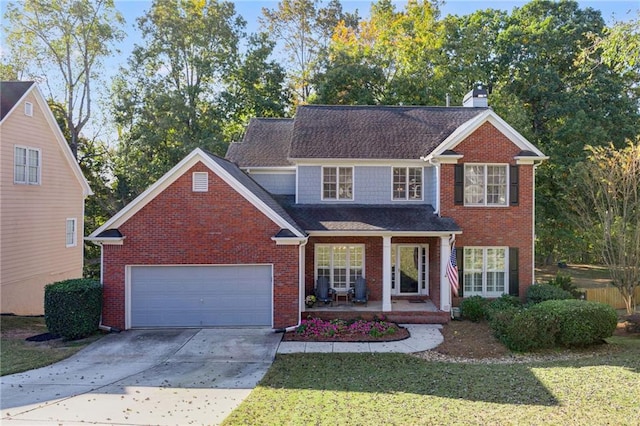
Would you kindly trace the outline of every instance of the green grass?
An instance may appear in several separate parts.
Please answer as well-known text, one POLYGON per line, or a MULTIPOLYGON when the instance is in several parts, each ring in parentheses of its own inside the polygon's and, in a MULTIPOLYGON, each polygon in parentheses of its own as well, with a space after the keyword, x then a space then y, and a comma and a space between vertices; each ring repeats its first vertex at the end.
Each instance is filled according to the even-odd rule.
POLYGON ((640 424, 640 406, 638 400, 640 393, 640 339, 612 339, 613 344, 620 347, 620 351, 609 351, 604 355, 567 361, 520 364, 469 364, 426 361, 409 355, 395 354, 303 354, 279 355, 272 367, 256 389, 225 421, 225 425, 249 424, 254 425, 420 425, 443 424, 558 424, 567 425, 600 424, 632 425, 640 424))
POLYGON ((598 265, 587 265, 569 264, 567 268, 559 268, 555 265, 537 267, 535 272, 536 276, 536 282, 541 283, 547 283, 550 279, 554 279, 557 273, 571 276, 573 284, 582 289, 608 287, 611 280, 607 267, 598 265))
POLYGON ((46 342, 27 342, 25 338, 47 332, 43 317, 0 316, 0 376, 17 373, 45 366, 69 357, 100 337, 99 334, 75 341, 63 341, 59 339, 46 342))

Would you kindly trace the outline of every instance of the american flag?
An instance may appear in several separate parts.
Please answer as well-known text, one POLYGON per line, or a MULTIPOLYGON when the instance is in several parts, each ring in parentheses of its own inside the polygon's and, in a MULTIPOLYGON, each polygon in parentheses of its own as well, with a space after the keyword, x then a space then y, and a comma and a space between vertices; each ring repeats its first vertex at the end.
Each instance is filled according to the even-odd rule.
POLYGON ((458 295, 458 273, 456 257, 455 239, 451 246, 451 253, 447 267, 447 273, 448 279, 452 289, 453 294, 457 297, 458 295))

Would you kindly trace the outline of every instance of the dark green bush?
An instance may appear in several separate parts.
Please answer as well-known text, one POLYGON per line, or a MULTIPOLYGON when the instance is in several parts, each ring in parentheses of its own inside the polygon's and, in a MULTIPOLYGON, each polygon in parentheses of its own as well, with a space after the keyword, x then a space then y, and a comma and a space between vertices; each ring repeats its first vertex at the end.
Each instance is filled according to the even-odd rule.
POLYGON ((480 296, 471 296, 463 299, 460 305, 461 318, 467 319, 473 322, 478 322, 484 319, 485 313, 485 304, 487 303, 486 299, 485 299, 480 296))
POLYGON ((86 337, 98 329, 102 305, 102 288, 99 282, 91 279, 71 279, 50 284, 45 287, 45 323, 50 333, 59 335, 70 340, 86 337))
POLYGON ((484 315, 487 320, 491 321, 496 314, 501 311, 513 308, 521 308, 522 304, 519 298, 508 294, 505 294, 500 297, 490 301, 485 305, 484 310, 484 315))
POLYGON ((602 303, 577 300, 554 300, 541 303, 536 307, 542 310, 557 323, 556 343, 561 346, 570 347, 578 347, 591 345, 611 336, 616 328, 617 324, 617 312, 610 306, 602 303))
POLYGON ((550 300, 559 300, 572 299, 573 297, 571 293, 553 285, 547 284, 535 284, 528 287, 526 298, 528 304, 535 304, 550 300))
POLYGON ((574 347, 585 346, 601 342, 605 338, 611 336, 617 325, 617 315, 614 309, 601 303, 578 300, 550 300, 533 305, 525 309, 509 308, 495 313, 489 324, 497 338, 509 348, 516 351, 526 351, 557 346, 574 347))

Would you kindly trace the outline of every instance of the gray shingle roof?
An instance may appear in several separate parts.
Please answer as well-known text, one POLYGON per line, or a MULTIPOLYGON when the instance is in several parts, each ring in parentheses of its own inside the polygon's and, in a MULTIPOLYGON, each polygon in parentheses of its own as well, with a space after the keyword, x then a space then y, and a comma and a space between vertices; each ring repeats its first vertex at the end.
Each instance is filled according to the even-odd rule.
POLYGON ((34 83, 33 81, 24 82, 18 81, 2 81, 0 84, 0 121, 3 120, 8 113, 24 95, 34 83))
POLYGON ((484 112, 488 108, 400 106, 326 106, 306 105, 297 108, 291 143, 290 158, 338 158, 361 159, 416 159, 428 154, 464 123, 484 112))
POLYGON ((320 205, 296 204, 292 196, 278 196, 277 199, 302 228, 308 231, 348 231, 352 232, 365 231, 430 232, 444 232, 459 231, 460 227, 452 219, 436 216, 431 205, 406 205, 400 206, 378 205, 320 205))
POLYGON ((272 195, 245 173, 235 164, 231 162, 206 151, 204 151, 209 157, 263 202, 277 214, 289 223, 302 234, 306 235, 305 231, 296 222, 280 204, 274 199, 272 195))
POLYGON ((291 166, 292 164, 288 159, 291 138, 291 134, 293 129, 293 119, 252 118, 248 126, 242 142, 230 144, 226 156, 227 159, 237 164, 241 167, 274 167, 291 166))

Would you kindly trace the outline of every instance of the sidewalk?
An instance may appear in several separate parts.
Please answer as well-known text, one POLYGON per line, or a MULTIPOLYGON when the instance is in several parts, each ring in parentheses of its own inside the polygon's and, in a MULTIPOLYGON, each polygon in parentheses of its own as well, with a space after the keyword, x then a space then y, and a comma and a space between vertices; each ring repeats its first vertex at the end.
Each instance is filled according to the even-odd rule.
POLYGON ((309 342, 281 341, 278 348, 277 353, 281 354, 302 353, 313 353, 382 352, 407 353, 420 352, 433 349, 443 342, 443 337, 440 331, 442 326, 438 324, 401 324, 401 326, 408 329, 410 334, 409 338, 403 340, 391 342, 309 342))

